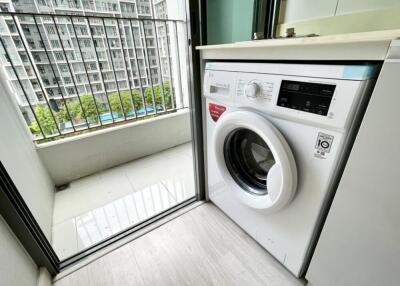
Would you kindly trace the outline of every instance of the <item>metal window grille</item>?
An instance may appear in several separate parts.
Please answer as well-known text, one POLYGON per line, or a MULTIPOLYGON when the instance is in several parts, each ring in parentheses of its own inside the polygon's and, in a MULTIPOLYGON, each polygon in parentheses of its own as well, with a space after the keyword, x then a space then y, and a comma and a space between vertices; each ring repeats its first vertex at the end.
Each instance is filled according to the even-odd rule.
POLYGON ((182 91, 181 74, 181 63, 178 39, 178 28, 186 30, 186 24, 180 20, 77 15, 0 12, 1 35, 0 40, 0 60, 8 75, 22 112, 35 140, 40 143, 82 133, 90 129, 97 129, 174 112, 188 107, 182 91))

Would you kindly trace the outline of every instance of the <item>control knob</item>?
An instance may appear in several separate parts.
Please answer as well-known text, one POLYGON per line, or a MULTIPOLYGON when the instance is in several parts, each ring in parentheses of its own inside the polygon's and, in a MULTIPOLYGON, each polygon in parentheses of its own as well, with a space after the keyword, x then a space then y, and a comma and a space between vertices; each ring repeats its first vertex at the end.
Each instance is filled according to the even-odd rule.
POLYGON ((250 82, 246 85, 245 89, 245 93, 246 97, 254 99, 255 97, 256 99, 259 93, 260 89, 259 85, 255 82, 250 82))

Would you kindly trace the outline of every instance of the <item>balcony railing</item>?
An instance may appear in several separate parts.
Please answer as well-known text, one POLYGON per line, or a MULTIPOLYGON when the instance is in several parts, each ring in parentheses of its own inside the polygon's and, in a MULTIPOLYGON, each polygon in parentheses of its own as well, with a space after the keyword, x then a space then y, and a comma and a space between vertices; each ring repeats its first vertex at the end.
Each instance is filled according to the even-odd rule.
POLYGON ((173 112, 189 107, 182 90, 181 71, 182 52, 179 48, 178 33, 186 32, 185 22, 179 20, 78 15, 40 14, 28 13, 0 12, 0 28, 8 32, 0 38, 1 61, 14 91, 25 119, 33 135, 34 141, 44 142, 131 121, 140 120, 173 112), (41 49, 37 50, 30 49, 32 45, 41 49), (54 43, 60 45, 55 48, 54 43), (20 72, 22 66, 26 68, 20 72))

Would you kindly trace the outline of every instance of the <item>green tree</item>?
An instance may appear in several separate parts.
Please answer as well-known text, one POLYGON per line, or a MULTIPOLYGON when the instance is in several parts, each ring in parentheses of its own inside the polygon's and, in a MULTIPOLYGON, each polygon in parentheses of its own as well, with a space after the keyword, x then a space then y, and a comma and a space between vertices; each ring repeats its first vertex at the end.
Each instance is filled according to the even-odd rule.
MULTIPOLYGON (((172 107, 172 100, 170 84, 167 80, 166 82, 165 82, 161 85, 154 86, 153 89, 155 101, 156 106, 162 106, 163 104, 163 98, 165 101, 165 105, 167 109, 173 108, 172 107), (163 88, 163 94, 161 91, 162 86, 163 88)), ((153 106, 153 102, 152 91, 151 87, 147 87, 145 91, 146 97, 146 102, 147 106, 153 106)))
MULTIPOLYGON (((44 133, 47 134, 52 134, 56 132, 57 130, 57 122, 55 122, 51 113, 50 109, 47 105, 41 104, 35 106, 34 110, 36 117, 39 122, 35 121, 31 123, 29 127, 32 133, 35 134, 39 134, 41 133, 40 128, 40 127, 41 127, 44 133)), ((54 116, 57 117, 57 114, 53 111, 54 116)))
POLYGON ((109 101, 111 108, 112 112, 118 114, 118 116, 122 115, 122 111, 121 102, 126 116, 128 112, 132 112, 133 109, 132 104, 132 100, 129 91, 123 91, 119 93, 117 92, 112 93, 109 97, 109 101))
POLYGON ((139 109, 143 108, 143 103, 142 96, 139 89, 135 89, 133 90, 132 91, 132 95, 134 100, 135 108, 138 109, 139 109))
POLYGON ((141 109, 143 106, 141 95, 139 90, 135 89, 136 90, 132 90, 132 96, 130 91, 128 90, 121 91, 119 95, 118 91, 109 95, 109 100, 111 107, 112 111, 118 113, 118 115, 122 115, 121 101, 122 103, 125 112, 125 116, 132 114, 133 110, 132 101, 132 97, 136 109, 141 109), (121 100, 120 99, 121 96, 121 100))
POLYGON ((66 122, 71 120, 69 113, 73 118, 74 116, 74 114, 72 112, 72 101, 67 101, 66 99, 66 103, 68 107, 68 112, 66 107, 64 103, 60 108, 59 117, 60 122, 66 122))
POLYGON ((97 99, 94 99, 92 95, 86 94, 88 95, 81 95, 80 98, 81 103, 79 100, 75 100, 73 105, 72 108, 72 113, 77 115, 77 119, 84 119, 85 115, 86 115, 88 121, 98 123, 99 121, 99 116, 104 110, 101 105, 97 99))
POLYGON ((105 110, 97 99, 94 99, 92 95, 87 94, 80 96, 80 102, 79 99, 67 102, 68 112, 65 104, 61 109, 60 114, 63 121, 70 121, 68 110, 73 120, 84 120, 86 114, 87 120, 91 123, 99 123, 99 118, 97 112, 98 109, 99 115, 105 111, 105 110), (81 105, 82 102, 82 107, 81 105), (97 110, 96 108, 97 105, 97 110))

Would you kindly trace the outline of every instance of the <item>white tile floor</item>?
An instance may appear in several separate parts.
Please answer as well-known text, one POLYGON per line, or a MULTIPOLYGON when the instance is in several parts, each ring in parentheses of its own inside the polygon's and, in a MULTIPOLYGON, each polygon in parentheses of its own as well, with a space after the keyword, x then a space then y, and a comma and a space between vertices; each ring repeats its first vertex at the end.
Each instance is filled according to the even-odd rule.
POLYGON ((67 189, 56 193, 53 222, 53 246, 58 256, 62 259, 72 255, 108 237, 142 221, 195 195, 191 142, 158 153, 75 181, 67 189))
POLYGON ((297 279, 264 249, 221 211, 211 203, 205 203, 182 213, 159 227, 129 242, 90 261, 59 275, 56 279, 54 286, 92 286, 96 285, 117 286, 220 286, 226 285, 233 286, 304 286, 305 281, 297 279))

